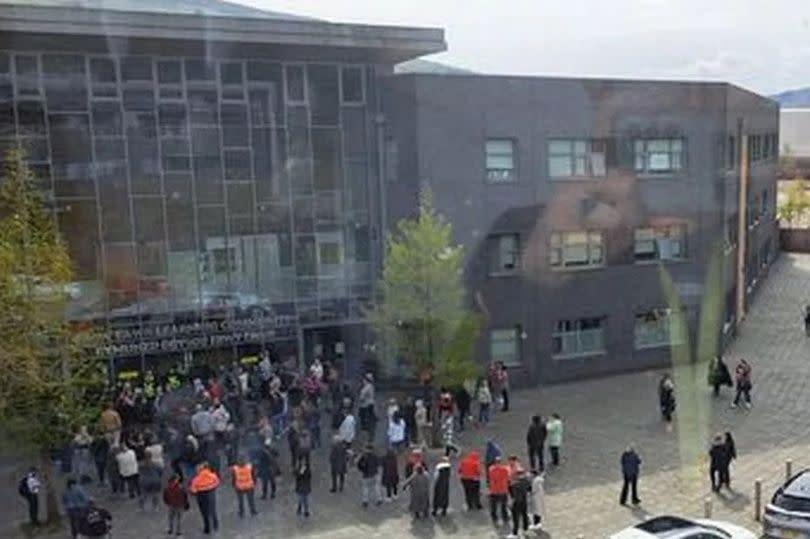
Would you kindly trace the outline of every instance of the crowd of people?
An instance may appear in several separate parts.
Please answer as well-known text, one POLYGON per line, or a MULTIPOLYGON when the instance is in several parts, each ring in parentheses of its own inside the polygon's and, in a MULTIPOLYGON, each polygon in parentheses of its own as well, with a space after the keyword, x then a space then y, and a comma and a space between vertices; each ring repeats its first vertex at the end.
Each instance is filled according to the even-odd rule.
MULTIPOLYGON (((304 520, 312 515, 313 452, 323 449, 332 493, 344 492, 348 475, 356 472, 360 480, 359 504, 366 510, 409 493, 408 509, 416 519, 444 517, 449 510, 453 470, 459 479, 467 511, 483 510, 482 497, 486 493, 492 522, 511 522, 511 536, 530 528, 542 528, 544 512, 544 479, 547 466, 560 466, 564 427, 560 414, 531 417, 526 431, 526 461, 513 454, 505 457, 495 439, 489 439, 483 448, 462 447, 456 434, 472 426, 484 429, 494 412, 509 412, 509 377, 504 365, 494 364, 485 377, 450 388, 435 388, 430 372, 423 374, 419 388, 401 398, 392 398, 379 406, 373 374, 367 372, 355 386, 342 380, 335 366, 316 358, 304 373, 266 356, 255 366, 230 365, 206 376, 193 376, 183 381, 151 378, 155 387, 121 385, 100 414, 98 425, 79 425, 70 446, 67 467, 71 472, 62 498, 73 536, 101 537, 112 521, 109 513, 95 506, 84 485, 92 481, 108 487, 112 496, 133 498, 142 511, 157 511, 162 501, 167 511, 168 535, 182 535, 184 515, 195 501, 206 535, 219 529, 217 494, 225 481, 234 492, 239 518, 260 513, 257 501, 276 498, 278 478, 289 472, 297 503, 297 515, 304 520)), ((714 439, 709 450, 712 488, 730 487, 729 465, 737 454, 730 431, 714 439)), ((640 503, 637 488, 641 459, 632 446, 621 455, 623 485, 619 503, 640 503)), ((33 468, 20 482, 20 494, 28 501, 31 524, 38 524, 40 482, 33 468)), ((735 406, 742 400, 750 406, 751 366, 742 359, 735 370, 735 406)), ((675 410, 675 383, 667 374, 658 385, 662 417, 669 423, 675 410)), ((716 395, 730 380, 730 374, 719 356, 709 366, 709 383, 716 395)))

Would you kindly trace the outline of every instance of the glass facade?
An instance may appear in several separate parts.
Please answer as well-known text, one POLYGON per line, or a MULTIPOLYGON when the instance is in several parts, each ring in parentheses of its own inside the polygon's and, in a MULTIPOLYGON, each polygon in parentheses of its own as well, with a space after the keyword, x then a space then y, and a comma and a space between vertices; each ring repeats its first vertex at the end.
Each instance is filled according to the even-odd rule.
POLYGON ((74 258, 77 281, 68 314, 71 319, 105 322, 110 330, 105 353, 129 364, 190 350, 254 351, 269 342, 295 341, 302 325, 360 318, 362 302, 371 294, 369 186, 373 148, 372 118, 366 104, 374 74, 370 67, 324 63, 285 63, 260 60, 110 56, 0 51, 0 152, 17 140, 24 146, 74 258))

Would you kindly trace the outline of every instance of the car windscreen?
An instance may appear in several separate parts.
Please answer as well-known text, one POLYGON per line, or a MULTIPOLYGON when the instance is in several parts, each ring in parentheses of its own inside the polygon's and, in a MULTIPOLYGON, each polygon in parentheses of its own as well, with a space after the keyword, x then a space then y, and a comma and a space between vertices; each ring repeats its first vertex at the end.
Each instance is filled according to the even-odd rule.
POLYGON ((773 504, 782 509, 789 511, 810 513, 810 498, 805 498, 786 495, 782 493, 777 493, 774 497, 773 504))

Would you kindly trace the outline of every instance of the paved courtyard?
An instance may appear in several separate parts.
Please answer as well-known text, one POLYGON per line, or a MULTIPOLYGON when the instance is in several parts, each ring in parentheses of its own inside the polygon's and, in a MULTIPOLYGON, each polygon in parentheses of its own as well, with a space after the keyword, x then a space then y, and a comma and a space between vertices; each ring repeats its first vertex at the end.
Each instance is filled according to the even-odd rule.
MULTIPOLYGON (((810 465, 809 373, 810 341, 804 335, 800 322, 801 307, 810 300, 810 256, 785 254, 776 262, 727 356, 731 368, 739 356, 750 360, 754 369, 754 407, 751 411, 729 409, 730 389, 719 400, 712 397, 706 383, 705 367, 679 369, 674 373, 678 392, 678 412, 673 431, 667 431, 658 417, 656 389, 659 372, 637 373, 516 392, 512 412, 496 415, 493 424, 485 430, 465 433, 461 440, 462 446, 481 445, 486 435, 496 437, 506 453, 516 453, 525 459, 524 437, 528 419, 535 411, 560 413, 567 424, 562 465, 547 477, 547 536, 554 539, 601 538, 646 516, 664 512, 701 517, 705 498, 713 499, 714 516, 758 530, 753 518, 753 483, 757 477, 763 479, 763 495, 767 499, 784 476, 785 460, 792 459, 794 470, 810 465), (710 495, 705 455, 711 434, 729 428, 735 435, 739 457, 732 469, 733 495, 710 495), (620 482, 618 457, 628 442, 636 445, 643 461, 639 492, 643 502, 637 510, 617 505, 620 482)), ((359 476, 353 470, 343 496, 328 493, 328 473, 322 449, 314 462, 313 518, 302 522, 294 517, 294 496, 289 476, 283 477, 277 500, 259 503, 260 516, 239 521, 231 494, 220 496, 221 537, 246 539, 263 537, 384 538, 420 537, 426 539, 449 537, 491 538, 506 535, 506 529, 493 529, 486 513, 468 514, 462 511, 461 490, 455 477, 452 482, 451 514, 441 520, 413 522, 406 513, 407 495, 394 503, 363 511, 359 505, 359 476)), ((139 539, 165 536, 165 512, 140 512, 133 501, 111 503, 115 516, 113 537, 139 539)), ((193 508, 184 521, 186 537, 201 537, 199 515, 193 508)), ((23 505, 14 492, 8 495, 20 506, 15 516, 23 516, 23 505)))

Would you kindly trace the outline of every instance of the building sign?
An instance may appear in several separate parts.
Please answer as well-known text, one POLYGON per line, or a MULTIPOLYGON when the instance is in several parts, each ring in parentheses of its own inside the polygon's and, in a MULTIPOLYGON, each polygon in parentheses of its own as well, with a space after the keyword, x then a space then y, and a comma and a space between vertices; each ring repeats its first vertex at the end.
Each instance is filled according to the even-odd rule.
POLYGON ((103 344, 98 350, 99 356, 118 357, 137 356, 143 354, 159 354, 231 347, 246 344, 259 344, 276 340, 294 338, 297 332, 298 320, 294 315, 272 315, 249 318, 214 320, 195 322, 158 324, 129 328, 111 328, 106 331, 103 344))

